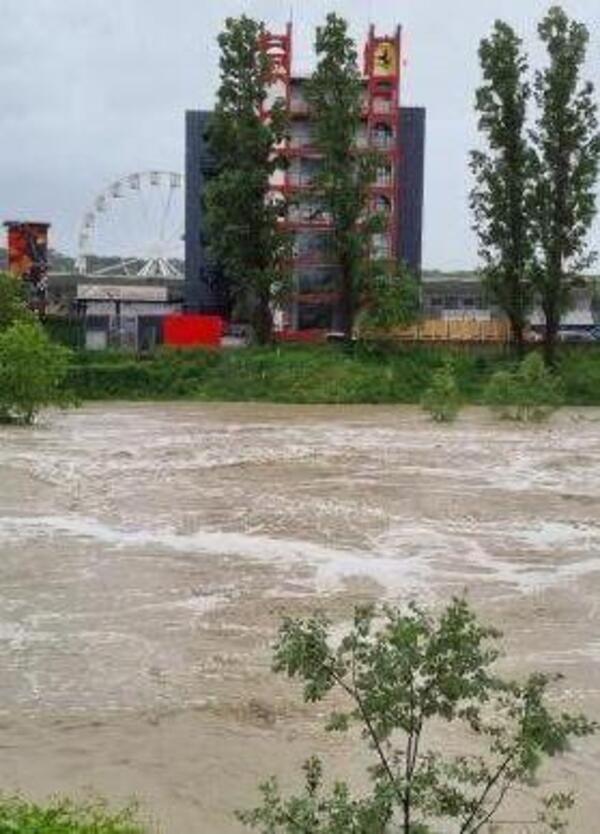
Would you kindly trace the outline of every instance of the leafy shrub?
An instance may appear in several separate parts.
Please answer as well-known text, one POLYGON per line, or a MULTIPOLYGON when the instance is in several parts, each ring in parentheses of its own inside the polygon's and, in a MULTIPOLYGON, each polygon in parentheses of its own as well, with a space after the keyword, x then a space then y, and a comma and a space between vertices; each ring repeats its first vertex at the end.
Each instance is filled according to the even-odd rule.
POLYGON ((358 325, 360 329, 364 331, 363 335, 368 337, 371 332, 384 332, 396 328, 408 327, 419 319, 421 312, 420 287, 418 282, 405 267, 398 275, 388 275, 384 274, 375 276, 369 289, 370 299, 370 304, 359 317, 358 325))
POLYGON ((110 811, 104 803, 98 802, 77 805, 68 800, 58 799, 45 806, 39 805, 20 796, 0 796, 0 834, 143 834, 145 829, 135 818, 134 807, 129 807, 119 811, 110 811))
POLYGON ((460 409, 460 397, 452 366, 449 362, 445 362, 443 366, 434 372, 430 385, 423 397, 421 402, 423 409, 429 413, 433 420, 440 422, 451 422, 455 420, 460 409))
POLYGON ((68 349, 52 342, 41 326, 35 321, 16 322, 0 334, 0 420, 30 425, 41 407, 52 405, 67 405, 73 402, 65 391, 63 384, 67 374, 71 353, 68 349))
MULTIPOLYGON (((462 402, 483 403, 485 389, 494 371, 514 369, 514 362, 503 348, 492 345, 445 348, 360 340, 350 353, 333 345, 286 345, 264 348, 253 347, 237 350, 179 350, 163 348, 141 360, 126 352, 108 351, 96 352, 78 351, 70 368, 67 383, 80 399, 124 399, 129 400, 200 399, 206 401, 253 401, 291 403, 420 403, 435 373, 444 362, 449 362, 462 402)), ((566 349, 560 354, 559 372, 569 404, 577 405, 600 405, 600 350, 586 345, 584 349, 566 349)))
POLYGON ((484 393, 484 401, 504 419, 513 419, 521 421, 541 421, 548 418, 552 412, 562 404, 563 398, 560 380, 548 369, 539 353, 530 353, 514 371, 498 371, 491 378, 484 393))
POLYGON ((596 345, 580 345, 565 350, 559 357, 558 372, 562 381, 566 403, 577 405, 600 405, 600 351, 596 345))
MULTIPOLYGON (((262 783, 260 805, 237 815, 245 825, 264 834, 343 834, 347 832, 431 834, 452 831, 475 834, 493 830, 506 802, 526 792, 535 802, 542 766, 569 750, 572 741, 595 734, 599 726, 581 714, 553 710, 553 685, 561 678, 534 672, 521 681, 504 677, 498 668, 500 632, 482 623, 464 599, 455 599, 436 617, 412 602, 407 608, 364 606, 355 608, 354 621, 342 633, 326 615, 284 620, 274 649, 273 670, 303 683, 303 699, 320 716, 327 716, 327 703, 335 707, 324 728, 329 732, 350 733, 353 746, 362 742, 371 755, 371 765, 361 790, 325 771, 325 762, 313 755, 304 765, 303 786, 292 795, 283 793, 275 776, 262 783), (451 750, 443 740, 444 728, 464 736, 464 749, 451 750), (430 748, 431 731, 442 740, 438 750, 430 748)), ((574 803, 570 794, 554 793, 542 801, 537 825, 527 830, 557 834, 566 831, 566 815, 574 803)))
POLYGON ((31 320, 33 317, 26 305, 26 299, 23 281, 8 273, 4 272, 0 272, 0 332, 5 330, 17 321, 31 320))

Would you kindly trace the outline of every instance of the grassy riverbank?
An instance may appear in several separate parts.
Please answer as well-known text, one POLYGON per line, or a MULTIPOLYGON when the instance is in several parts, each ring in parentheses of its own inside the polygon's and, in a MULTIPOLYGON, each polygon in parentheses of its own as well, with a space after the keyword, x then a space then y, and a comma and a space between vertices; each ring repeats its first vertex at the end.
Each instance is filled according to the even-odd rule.
MULTIPOLYGON (((276 348, 256 348, 222 351, 162 351, 150 357, 139 359, 119 353, 78 353, 70 372, 68 384, 82 400, 118 399, 141 400, 197 399, 204 401, 264 401, 288 403, 418 403, 435 370, 450 356, 464 402, 479 403, 488 378, 498 369, 512 366, 515 360, 498 348, 458 350, 417 347, 375 348, 357 347, 350 352, 335 346, 289 346, 276 348)), ((563 382, 566 403, 572 405, 600 405, 600 348, 588 345, 564 349, 560 356, 558 372, 563 382)))

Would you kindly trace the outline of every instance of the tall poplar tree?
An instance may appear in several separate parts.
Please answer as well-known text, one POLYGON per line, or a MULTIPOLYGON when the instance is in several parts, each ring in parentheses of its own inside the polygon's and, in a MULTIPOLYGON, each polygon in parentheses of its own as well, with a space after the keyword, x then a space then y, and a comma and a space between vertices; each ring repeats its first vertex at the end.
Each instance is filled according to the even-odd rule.
POLYGON ((538 27, 540 38, 548 50, 549 65, 535 76, 535 96, 539 111, 533 136, 537 157, 534 219, 539 263, 535 283, 545 318, 545 350, 547 362, 554 362, 557 337, 562 314, 571 306, 573 289, 580 284, 582 271, 593 263, 595 256, 588 248, 586 239, 596 211, 595 189, 600 158, 600 135, 598 131, 597 106, 593 97, 593 84, 581 81, 581 72, 585 61, 589 35, 586 25, 570 20, 561 7, 553 7, 538 27))
POLYGON ((511 27, 502 21, 496 21, 491 37, 482 40, 479 51, 484 82, 476 93, 476 109, 479 115, 479 128, 487 142, 487 150, 471 152, 471 168, 475 176, 475 186, 471 193, 471 202, 485 281, 491 296, 509 319, 513 338, 520 355, 523 351, 524 331, 532 302, 533 245, 531 212, 533 159, 526 128, 527 105, 531 95, 530 87, 526 80, 528 65, 522 50, 522 42, 511 27))
POLYGON ((369 188, 376 176, 376 157, 371 153, 357 151, 357 141, 361 120, 363 89, 355 44, 349 35, 347 22, 335 13, 329 13, 324 26, 317 29, 316 42, 317 66, 307 86, 306 96, 311 108, 311 116, 314 122, 316 143, 323 155, 321 171, 316 178, 317 196, 332 221, 333 243, 340 273, 339 284, 339 328, 346 338, 350 339, 362 289, 363 269, 367 255, 371 235, 377 228, 377 217, 368 217, 369 188))
POLYGON ((287 129, 285 103, 276 101, 267 120, 261 116, 273 70, 271 59, 260 44, 265 33, 264 24, 243 15, 239 18, 227 18, 224 31, 219 35, 221 81, 214 115, 209 128, 209 145, 216 161, 217 174, 207 185, 205 201, 211 255, 224 271, 234 302, 246 310, 253 327, 256 340, 263 345, 272 339, 272 305, 285 283, 290 244, 280 222, 286 206, 271 199, 269 186, 271 174, 286 164, 278 149, 287 129))

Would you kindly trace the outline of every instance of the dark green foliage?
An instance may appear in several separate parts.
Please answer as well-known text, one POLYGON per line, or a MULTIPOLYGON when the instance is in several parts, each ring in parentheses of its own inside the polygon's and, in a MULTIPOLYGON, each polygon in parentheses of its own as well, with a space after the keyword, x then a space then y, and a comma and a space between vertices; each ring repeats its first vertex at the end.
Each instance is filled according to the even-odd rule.
POLYGON ((365 217, 370 195, 369 188, 376 176, 377 158, 373 153, 357 151, 357 137, 361 121, 362 95, 363 88, 355 43, 349 35, 347 22, 335 13, 329 13, 324 26, 318 28, 315 47, 318 60, 317 67, 307 86, 306 93, 315 127, 316 142, 323 155, 322 165, 316 180, 316 194, 332 221, 334 247, 340 270, 339 301, 340 329, 348 339, 352 336, 353 325, 365 279, 366 263, 372 233, 380 228, 380 220, 376 215, 365 217))
POLYGON ((369 300, 367 307, 359 319, 361 332, 364 336, 370 331, 388 331, 394 328, 406 327, 414 323, 419 319, 421 310, 420 285, 407 268, 398 269, 398 274, 390 275, 383 273, 375 276, 371 281, 368 288, 369 300))
POLYGON ((547 419, 564 401, 560 379, 546 366, 540 353, 530 353, 513 372, 506 370, 496 372, 491 378, 484 393, 484 401, 503 417, 527 422, 532 420, 537 422, 547 419))
POLYGON ((523 353, 523 336, 532 302, 533 236, 532 229, 533 155, 526 132, 527 104, 532 93, 526 79, 527 61, 522 52, 522 41, 506 23, 497 20, 490 38, 482 40, 479 51, 484 83, 477 91, 476 108, 479 115, 479 129, 487 141, 488 150, 471 152, 471 167, 477 181, 471 195, 475 229, 479 239, 479 252, 483 262, 483 274, 492 298, 508 317, 518 352, 523 353))
POLYGON ((266 100, 268 83, 273 74, 271 60, 260 44, 265 32, 264 24, 243 15, 239 18, 227 18, 225 29, 219 37, 221 80, 215 111, 209 130, 209 143, 217 165, 217 174, 206 187, 206 219, 212 257, 224 269, 235 304, 249 316, 258 343, 268 343, 272 337, 271 303, 284 293, 287 279, 287 264, 290 248, 288 236, 282 231, 279 222, 285 211, 285 204, 268 199, 270 176, 285 165, 285 158, 275 151, 287 130, 285 102, 275 103, 268 122, 260 118, 266 100))
POLYGON ((555 357, 556 340, 562 314, 571 306, 573 288, 579 285, 581 272, 593 262, 594 256, 586 246, 586 239, 596 211, 596 188, 600 158, 600 138, 593 84, 581 82, 581 72, 585 62, 589 33, 584 24, 570 20, 560 7, 553 7, 539 26, 539 35, 548 52, 549 62, 547 67, 535 75, 535 96, 539 112, 533 137, 537 155, 535 178, 534 222, 538 261, 535 284, 546 320, 546 359, 552 363, 555 357))
POLYGON ((23 281, 6 272, 0 272, 0 333, 17 321, 31 320, 33 317, 26 305, 26 296, 23 281))
POLYGON ((42 322, 44 328, 52 340, 72 349, 80 349, 85 342, 84 321, 80 318, 68 318, 58 315, 46 315, 42 322))
POLYGON ((21 796, 0 796, 0 834, 144 834, 147 828, 137 821, 134 808, 128 808, 118 811, 112 811, 102 802, 77 804, 65 799, 56 799, 45 805, 34 803, 21 796))
POLYGON ((435 371, 432 377, 430 385, 425 392, 421 401, 422 408, 428 412, 435 422, 452 422, 457 418, 461 403, 461 399, 451 362, 446 362, 443 366, 435 371))
POLYGON ((565 404, 594 405, 600 405, 600 355, 596 349, 586 350, 568 349, 560 352, 557 358, 556 370, 561 380, 565 404))
POLYGON ((490 149, 472 153, 472 167, 477 181, 471 199, 486 279, 493 298, 509 317, 518 348, 523 351, 523 331, 528 312, 534 300, 541 305, 545 319, 545 356, 553 364, 561 318, 573 303, 573 289, 582 284, 581 274, 596 258, 585 243, 596 212, 596 187, 600 157, 600 138, 593 84, 580 80, 590 34, 584 24, 570 20, 561 7, 552 7, 537 29, 548 56, 548 66, 535 74, 534 92, 537 114, 534 131, 527 131, 527 106, 532 94, 526 78, 528 68, 521 41, 507 23, 497 22, 491 37, 481 42, 480 57, 485 82, 476 95, 480 127, 490 149))
POLYGON ((94 399, 172 399, 197 396, 200 387, 206 378, 207 371, 219 363, 220 355, 212 350, 185 351, 163 350, 150 358, 138 360, 130 355, 116 352, 90 353, 79 354, 77 364, 71 367, 67 383, 81 398, 94 399))
MULTIPOLYGON (((241 821, 265 834, 432 834, 451 825, 456 834, 476 834, 492 823, 508 797, 525 786, 531 788, 544 762, 568 750, 572 740, 592 734, 597 728, 582 715, 556 714, 549 707, 548 691, 555 679, 535 673, 522 683, 500 677, 496 668, 498 631, 481 624, 465 601, 456 599, 435 619, 413 603, 407 609, 363 607, 356 609, 353 625, 340 640, 332 638, 331 623, 324 617, 284 621, 275 650, 273 669, 303 682, 305 702, 320 702, 335 690, 341 705, 329 719, 328 730, 344 732, 357 725, 370 755, 370 789, 356 796, 346 782, 338 781, 328 790, 319 758, 312 757, 305 766, 305 785, 301 794, 283 799, 275 778, 262 785, 262 804, 252 811, 239 814, 241 821), (456 755, 428 748, 432 727, 436 734, 445 723, 460 726, 474 751, 456 755)), ((569 806, 568 796, 557 794, 546 800, 541 813, 549 831, 569 806)))
MULTIPOLYGON (((469 350, 411 346, 399 347, 367 342, 348 352, 334 346, 287 345, 275 348, 255 348, 227 351, 163 351, 139 361, 128 354, 105 352, 76 353, 66 382, 80 399, 194 399, 210 401, 263 401, 291 403, 420 403, 425 390, 430 386, 434 372, 450 359, 461 401, 475 404, 483 402, 483 393, 490 378, 497 370, 514 369, 507 352, 494 346, 469 350)), ((593 345, 561 350, 557 371, 562 381, 566 403, 574 405, 600 405, 600 351, 593 345)))
POLYGON ((64 384, 66 379, 71 355, 68 349, 52 342, 39 323, 32 321, 18 321, 0 333, 0 421, 31 424, 40 409, 50 405, 66 406, 72 403, 73 399, 64 384))

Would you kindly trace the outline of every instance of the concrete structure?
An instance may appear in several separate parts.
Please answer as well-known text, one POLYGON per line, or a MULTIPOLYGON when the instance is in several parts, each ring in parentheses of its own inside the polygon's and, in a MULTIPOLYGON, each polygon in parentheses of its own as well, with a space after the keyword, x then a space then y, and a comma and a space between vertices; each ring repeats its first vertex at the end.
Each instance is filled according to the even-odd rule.
MULTIPOLYGON (((387 216, 386 229, 373 237, 371 250, 374 257, 395 262, 404 260, 415 273, 420 274, 423 203, 425 112, 422 108, 403 108, 399 104, 400 74, 402 59, 400 29, 392 36, 379 37, 371 27, 364 52, 364 100, 361 126, 357 140, 358 147, 376 149, 382 158, 377 177, 371 189, 371 208, 387 216)), ((304 94, 306 80, 292 73, 292 29, 290 24, 283 35, 266 35, 263 46, 273 60, 274 79, 268 90, 262 116, 268 119, 270 107, 276 100, 285 100, 290 117, 291 129, 283 150, 289 161, 288 168, 272 177, 272 191, 290 199, 291 206, 285 223, 294 238, 294 301, 284 315, 285 328, 293 330, 331 329, 336 327, 337 267, 331 249, 331 220, 315 199, 313 184, 322 156, 315 143, 309 110, 304 94)), ((189 110, 186 117, 186 307, 192 311, 211 313, 225 311, 227 307, 227 288, 216 265, 209 263, 203 220, 202 195, 206 181, 214 172, 214 163, 207 148, 205 134, 210 112, 189 110)))

